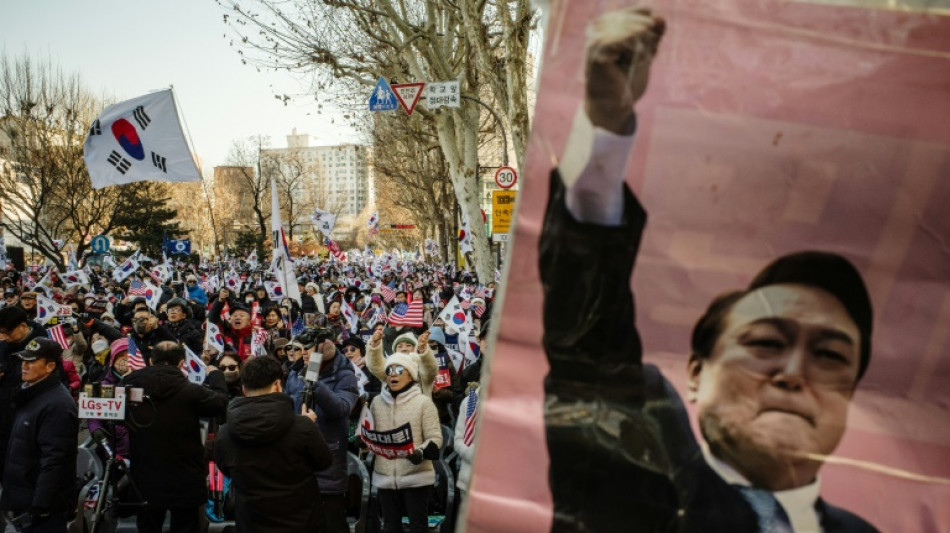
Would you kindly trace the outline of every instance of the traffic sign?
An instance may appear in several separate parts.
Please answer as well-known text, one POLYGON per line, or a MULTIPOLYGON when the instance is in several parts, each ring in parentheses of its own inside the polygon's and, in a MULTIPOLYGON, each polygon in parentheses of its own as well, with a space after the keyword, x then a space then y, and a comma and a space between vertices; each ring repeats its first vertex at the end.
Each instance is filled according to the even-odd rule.
POLYGON ((503 189, 508 189, 515 185, 517 181, 517 172, 513 167, 507 166, 503 166, 497 170, 494 177, 497 185, 503 189))
POLYGON ((496 190, 492 192, 492 213, 491 228, 492 234, 505 233, 509 232, 512 219, 514 214, 517 191, 496 190))
POLYGON ((381 76, 378 81, 368 101, 369 110, 374 112, 383 111, 393 111, 397 109, 399 105, 396 95, 385 78, 381 76))
POLYGON ((104 235, 97 235, 91 239, 90 244, 91 248, 94 253, 101 254, 108 252, 110 248, 110 242, 108 238, 104 235))
POLYGON ((392 85, 392 89, 402 106, 410 116, 415 108, 421 96, 426 85, 426 82, 415 82, 417 83, 397 84, 392 85))
POLYGON ((461 108, 460 89, 460 83, 457 79, 453 81, 439 82, 431 82, 427 83, 426 92, 426 107, 429 109, 436 109, 442 107, 461 108))

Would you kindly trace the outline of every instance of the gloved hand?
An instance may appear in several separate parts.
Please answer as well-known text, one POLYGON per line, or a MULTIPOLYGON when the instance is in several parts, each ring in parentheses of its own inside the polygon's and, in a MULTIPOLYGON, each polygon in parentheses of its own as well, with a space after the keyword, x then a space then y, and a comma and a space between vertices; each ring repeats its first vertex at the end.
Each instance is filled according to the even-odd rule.
POLYGON ((419 465, 424 460, 422 451, 416 448, 411 454, 406 457, 413 465, 419 465))
POLYGON ((435 460, 439 459, 440 453, 439 445, 438 447, 433 441, 429 441, 427 445, 423 448, 422 452, 424 459, 435 460))

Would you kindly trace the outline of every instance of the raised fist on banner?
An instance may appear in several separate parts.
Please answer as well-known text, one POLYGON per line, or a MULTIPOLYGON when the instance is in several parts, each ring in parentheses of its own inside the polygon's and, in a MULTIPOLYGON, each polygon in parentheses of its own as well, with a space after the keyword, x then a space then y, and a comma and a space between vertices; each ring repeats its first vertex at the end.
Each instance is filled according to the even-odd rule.
POLYGON ((649 9, 639 7, 608 12, 591 22, 587 30, 586 75, 586 89, 585 110, 592 124, 617 134, 626 135, 632 133, 635 123, 633 106, 642 96, 647 88, 650 68, 657 51, 658 44, 665 30, 665 20, 653 15, 649 9))

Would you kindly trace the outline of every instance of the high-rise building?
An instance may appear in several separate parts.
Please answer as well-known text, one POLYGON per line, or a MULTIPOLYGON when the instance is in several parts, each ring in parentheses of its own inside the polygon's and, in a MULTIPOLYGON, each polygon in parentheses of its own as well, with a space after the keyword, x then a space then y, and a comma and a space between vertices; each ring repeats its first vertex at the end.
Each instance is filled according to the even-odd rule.
MULTIPOLYGON (((303 203, 311 203, 313 208, 318 208, 338 215, 338 227, 353 227, 357 217, 367 205, 372 203, 370 168, 370 150, 367 146, 352 144, 332 146, 310 146, 310 135, 298 134, 296 128, 287 138, 287 148, 271 148, 262 151, 262 160, 289 162, 304 172, 304 180, 290 189, 295 199, 303 203)), ((307 221, 298 219, 299 224, 306 226, 307 221)))

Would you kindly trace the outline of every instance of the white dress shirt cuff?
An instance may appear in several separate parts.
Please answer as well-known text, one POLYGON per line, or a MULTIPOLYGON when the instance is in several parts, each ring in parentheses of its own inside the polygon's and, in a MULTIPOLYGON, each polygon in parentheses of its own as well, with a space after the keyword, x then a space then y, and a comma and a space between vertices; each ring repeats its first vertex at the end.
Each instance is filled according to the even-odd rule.
POLYGON ((633 144, 634 135, 618 135, 592 124, 584 111, 580 109, 576 114, 559 169, 561 177, 567 189, 566 204, 569 211, 578 221, 616 227, 623 223, 623 189, 627 161, 633 144))

